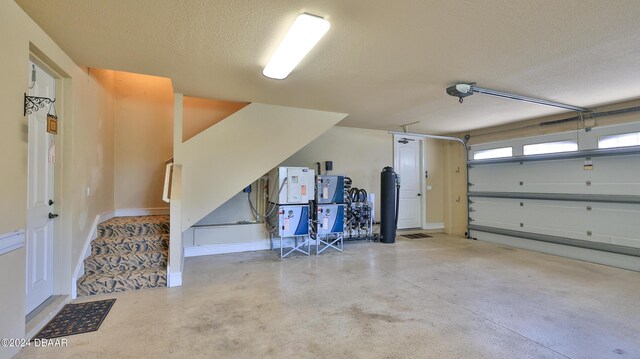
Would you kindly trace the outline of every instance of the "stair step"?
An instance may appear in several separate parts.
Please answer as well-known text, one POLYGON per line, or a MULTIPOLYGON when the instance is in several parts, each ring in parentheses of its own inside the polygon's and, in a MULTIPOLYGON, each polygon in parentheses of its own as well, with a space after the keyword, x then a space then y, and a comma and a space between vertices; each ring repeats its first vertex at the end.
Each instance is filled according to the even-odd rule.
POLYGON ((99 224, 97 229, 98 238, 91 242, 91 255, 84 260, 84 274, 77 282, 77 292, 79 296, 113 293, 147 288, 166 287, 167 283, 167 275, 166 271, 169 242, 169 216, 149 216, 117 217, 99 224))
POLYGON ((107 272, 112 272, 131 271, 143 269, 151 269, 166 268, 167 264, 167 251, 144 251, 142 252, 136 252, 113 254, 108 254, 92 255, 86 258, 84 262, 84 272, 88 274, 107 272))
POLYGON ((92 255, 107 254, 118 254, 131 252, 150 251, 164 251, 169 249, 169 234, 158 234, 157 235, 137 236, 130 236, 112 237, 98 238, 91 243, 92 255))
POLYGON ((169 216, 164 215, 160 216, 146 216, 124 217, 116 217, 99 224, 97 230, 98 234, 98 238, 129 236, 136 236, 160 234, 165 234, 169 233, 169 216))
POLYGON ((165 268, 157 268, 155 269, 145 269, 123 272, 98 273, 90 274, 86 274, 79 278, 77 282, 77 292, 78 296, 83 296, 113 293, 150 288, 166 287, 167 283, 167 276, 165 268))

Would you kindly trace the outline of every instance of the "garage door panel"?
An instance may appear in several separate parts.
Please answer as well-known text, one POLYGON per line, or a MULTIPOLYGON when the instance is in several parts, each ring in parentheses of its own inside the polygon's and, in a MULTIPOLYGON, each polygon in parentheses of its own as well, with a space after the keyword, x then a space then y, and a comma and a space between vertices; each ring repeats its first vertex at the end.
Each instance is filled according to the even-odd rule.
POLYGON ((475 143, 469 148, 473 156, 478 151, 507 147, 511 147, 517 157, 471 161, 468 170, 470 199, 469 206, 470 231, 475 235, 480 231, 492 238, 502 235, 511 243, 532 243, 523 245, 537 249, 548 248, 550 252, 571 257, 576 253, 594 252, 586 256, 599 263, 628 263, 621 257, 640 259, 640 184, 640 146, 597 150, 600 136, 620 134, 640 131, 640 121, 621 125, 603 126, 575 131, 501 140, 489 143, 475 143), (524 145, 536 143, 548 143, 566 140, 577 140, 579 152, 523 156, 524 145), (608 260, 598 260, 610 256, 608 260))
POLYGON ((596 203, 564 201, 530 200, 524 200, 500 198, 472 198, 471 213, 473 224, 504 229, 508 229, 596 242, 636 247, 640 247, 640 240, 633 225, 640 219, 640 205, 630 204, 596 203))
POLYGON ((554 193, 589 194, 640 195, 640 156, 626 156, 619 158, 595 158, 591 160, 593 165, 592 169, 585 169, 585 160, 540 161, 521 164, 517 163, 475 166, 470 169, 471 191, 490 192, 531 192, 554 193))

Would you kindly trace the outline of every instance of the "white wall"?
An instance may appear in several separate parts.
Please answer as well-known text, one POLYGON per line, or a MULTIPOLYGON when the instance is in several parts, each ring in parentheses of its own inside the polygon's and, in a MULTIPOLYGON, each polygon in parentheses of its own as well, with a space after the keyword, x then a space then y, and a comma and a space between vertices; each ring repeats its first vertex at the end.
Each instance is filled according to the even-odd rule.
POLYGON ((316 168, 316 162, 321 162, 323 175, 325 173, 324 161, 333 160, 333 170, 329 174, 345 175, 353 179, 353 187, 362 188, 369 193, 376 193, 376 220, 379 220, 379 211, 380 173, 385 166, 393 166, 392 135, 386 131, 361 129, 339 126, 335 126, 283 162, 280 166, 300 166, 316 168))
MULTIPOLYGON (((252 212, 248 200, 247 193, 240 192, 227 201, 215 210, 206 216, 197 223, 197 225, 230 224, 247 221, 255 221, 255 217, 252 212)), ((251 199, 255 207, 256 204, 255 193, 251 193, 251 199)))
MULTIPOLYGON (((348 175, 354 181, 353 186, 364 189, 371 193, 379 194, 380 186, 380 171, 386 166, 391 166, 393 162, 392 149, 392 136, 387 131, 362 129, 339 126, 335 126, 284 161, 278 166, 299 166, 317 169, 316 162, 320 162, 324 174, 324 161, 333 160, 334 169, 330 174, 348 175)), ((426 193, 427 209, 426 217, 429 224, 437 224, 445 222, 444 215, 445 187, 444 168, 445 148, 446 142, 435 140, 426 140, 425 152, 428 174, 427 184, 432 188, 426 193)), ((238 221, 254 219, 250 210, 245 192, 235 196, 201 220, 198 224, 213 224, 234 223, 238 221)), ((379 203, 376 203, 376 220, 379 220, 379 203)))

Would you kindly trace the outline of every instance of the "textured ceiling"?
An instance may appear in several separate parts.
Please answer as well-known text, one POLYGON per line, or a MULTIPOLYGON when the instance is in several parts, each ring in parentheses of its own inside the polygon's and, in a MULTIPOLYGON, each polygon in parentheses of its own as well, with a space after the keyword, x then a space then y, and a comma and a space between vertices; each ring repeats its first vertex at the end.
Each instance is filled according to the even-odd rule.
POLYGON ((535 0, 441 0, 437 1, 415 0, 260 0, 109 0, 16 0, 19 4, 79 65, 170 77, 176 91, 192 96, 283 105, 348 113, 341 125, 379 129, 398 129, 400 124, 422 121, 409 130, 436 133, 463 131, 561 112, 552 108, 515 102, 476 94, 460 105, 457 100, 445 94, 445 88, 457 81, 476 81, 480 86, 529 95, 586 107, 640 97, 640 0, 535 0), (272 80, 261 76, 262 68, 294 19, 302 11, 328 18, 332 26, 328 33, 285 81, 272 80))

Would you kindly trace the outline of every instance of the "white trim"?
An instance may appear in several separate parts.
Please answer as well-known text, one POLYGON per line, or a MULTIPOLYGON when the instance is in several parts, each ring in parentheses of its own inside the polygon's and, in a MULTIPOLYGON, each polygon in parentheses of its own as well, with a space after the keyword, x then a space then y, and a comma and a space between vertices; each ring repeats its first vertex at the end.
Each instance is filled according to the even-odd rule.
MULTIPOLYGON (((405 135, 397 134, 393 134, 393 142, 392 151, 394 171, 398 172, 398 161, 396 148, 397 146, 397 140, 401 138, 406 138, 418 141, 419 147, 419 176, 421 196, 420 205, 420 225, 424 228, 427 224, 426 216, 427 208, 426 200, 427 196, 427 182, 424 174, 427 168, 426 159, 426 144, 423 137, 413 136, 410 134, 405 135)), ((409 229, 408 227, 403 229, 409 229)))
POLYGON ((171 163, 166 164, 164 183, 163 190, 163 201, 167 203, 170 203, 170 190, 171 172, 173 165, 172 161, 171 163))
POLYGON ((13 232, 6 233, 4 234, 0 234, 0 255, 16 250, 23 247, 25 243, 25 231, 21 229, 13 232))
POLYGON ((84 275, 84 261, 87 257, 91 255, 91 242, 97 238, 97 228, 98 224, 115 217, 115 212, 108 212, 101 215, 97 215, 92 223, 91 230, 87 236, 83 248, 82 253, 76 265, 74 273, 71 279, 71 299, 77 299, 77 279, 84 275))
POLYGON ((170 207, 160 207, 158 208, 142 208, 120 209, 116 209, 114 212, 114 216, 117 217, 143 216, 148 215, 169 215, 170 207))
POLYGON ((422 228, 424 230, 435 230, 444 229, 444 223, 438 222, 434 222, 430 223, 425 223, 422 228))
POLYGON ((261 240, 257 241, 240 243, 221 244, 217 244, 194 246, 189 246, 184 248, 184 257, 192 257, 210 255, 216 254, 233 253, 262 250, 270 250, 270 244, 269 240, 261 240))
POLYGON ((171 273, 170 274, 168 270, 167 281, 167 286, 170 287, 177 287, 182 286, 182 272, 171 273))

